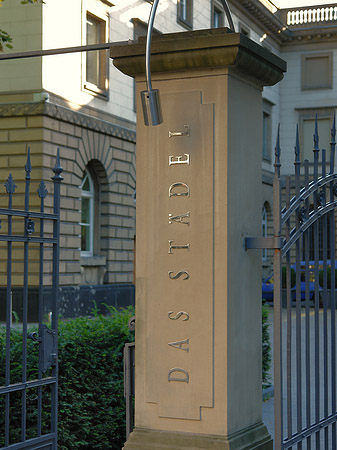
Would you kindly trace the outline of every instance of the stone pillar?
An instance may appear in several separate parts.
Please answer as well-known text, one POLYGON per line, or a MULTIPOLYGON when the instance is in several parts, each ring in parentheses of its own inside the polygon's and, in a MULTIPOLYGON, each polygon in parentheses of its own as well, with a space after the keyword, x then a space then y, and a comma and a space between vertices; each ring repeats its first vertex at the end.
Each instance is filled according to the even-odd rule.
POLYGON ((144 127, 139 92, 144 89, 145 41, 112 48, 111 53, 115 66, 137 80, 137 242, 136 305, 136 373, 135 428, 123 448, 140 450, 179 449, 272 449, 272 441, 262 421, 261 338, 261 252, 245 252, 243 241, 246 236, 261 236, 262 87, 280 81, 286 68, 283 61, 242 35, 221 30, 205 30, 156 36, 152 48, 153 87, 160 90, 164 123, 156 127, 144 127))

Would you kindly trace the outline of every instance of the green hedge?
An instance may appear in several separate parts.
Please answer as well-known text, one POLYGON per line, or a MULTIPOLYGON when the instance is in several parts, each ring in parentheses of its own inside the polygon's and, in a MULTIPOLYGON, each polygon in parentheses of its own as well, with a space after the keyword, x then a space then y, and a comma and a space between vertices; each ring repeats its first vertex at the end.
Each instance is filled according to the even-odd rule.
MULTIPOLYGON (((59 417, 58 431, 59 439, 58 450, 92 450, 121 449, 125 440, 125 400, 123 394, 123 349, 126 342, 132 342, 134 338, 127 325, 129 319, 135 312, 131 309, 118 311, 111 309, 111 315, 107 316, 99 315, 96 311, 92 318, 83 317, 59 323, 59 417)), ((20 328, 13 328, 11 332, 11 382, 19 382, 21 377, 22 332, 20 328)), ((269 385, 269 372, 271 359, 268 326, 268 306, 262 305, 262 318, 263 386, 269 385)), ((11 394, 11 443, 20 440, 21 406, 21 394, 11 394)), ((27 393, 27 409, 28 413, 27 430, 27 438, 36 436, 37 410, 37 389, 29 389, 27 393)), ((35 379, 38 360, 38 345, 28 339, 28 379, 35 379)), ((43 388, 43 432, 47 433, 50 426, 50 390, 43 388)), ((5 349, 5 328, 0 326, 0 385, 4 385, 5 349)), ((4 421, 4 396, 0 398, 0 447, 4 445, 3 439, 4 421)))
MULTIPOLYGON (((330 289, 331 287, 331 266, 328 266, 327 269, 327 288, 330 289)), ((324 276, 324 272, 323 270, 319 270, 319 284, 322 288, 324 283, 323 280, 324 276)), ((335 269, 335 288, 337 288, 337 269, 335 269)))
MULTIPOLYGON (((79 318, 59 323, 59 411, 58 420, 59 450, 80 450, 89 449, 93 450, 120 449, 125 441, 125 402, 123 394, 123 348, 126 342, 131 342, 135 338, 126 325, 135 311, 130 308, 119 312, 110 308, 111 315, 107 316, 99 315, 96 311, 92 318, 79 318)), ((22 331, 14 328, 11 334, 11 382, 20 381, 21 369, 22 331)), ((31 388, 28 392, 27 411, 28 409, 27 437, 36 437, 37 407, 37 391, 31 388)), ((11 394, 11 429, 12 443, 20 436, 21 410, 21 396, 11 394)), ((38 345, 29 340, 28 345, 28 367, 29 379, 34 379, 37 375, 36 370, 38 358, 38 345)), ((5 349, 5 328, 0 327, 0 385, 4 385, 5 349)), ((43 402, 44 406, 43 423, 47 432, 50 419, 50 392, 44 388, 43 402)), ((0 447, 4 427, 4 398, 0 404, 0 447)))
MULTIPOLYGON (((286 289, 287 287, 287 270, 286 266, 283 266, 282 269, 282 289, 286 289)), ((292 288, 295 286, 296 282, 296 273, 294 269, 292 268, 290 268, 290 272, 291 276, 290 275, 291 280, 290 283, 292 288)))

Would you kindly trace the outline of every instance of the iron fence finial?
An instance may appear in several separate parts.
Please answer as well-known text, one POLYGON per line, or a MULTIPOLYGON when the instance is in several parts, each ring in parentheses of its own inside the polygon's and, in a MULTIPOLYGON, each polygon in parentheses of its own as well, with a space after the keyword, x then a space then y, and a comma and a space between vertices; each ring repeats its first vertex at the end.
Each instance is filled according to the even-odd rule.
POLYGON ((335 161, 335 157, 336 137, 336 122, 335 111, 334 113, 333 124, 331 129, 331 133, 330 152, 330 174, 333 174, 334 172, 335 161))
POLYGON ((31 179, 30 174, 32 170, 30 154, 30 147, 28 147, 27 156, 26 164, 25 166, 26 176, 26 180, 30 180, 31 179))
POLYGON ((42 199, 46 198, 47 194, 48 194, 48 190, 47 190, 45 182, 42 180, 39 185, 37 192, 40 198, 42 199))
POLYGON ((7 181, 4 185, 8 194, 12 194, 14 193, 17 186, 15 185, 14 180, 12 174, 9 174, 7 181))
POLYGON ((299 136, 299 128, 297 123, 296 130, 296 140, 294 149, 295 151, 295 160, 294 164, 296 165, 300 165, 301 161, 300 160, 300 153, 299 136))
POLYGON ((319 143, 318 126, 317 114, 316 112, 315 121, 315 132, 313 136, 314 144, 314 152, 319 152, 319 148, 318 143, 319 143))
POLYGON ((335 113, 334 111, 333 125, 331 131, 331 143, 334 144, 336 143, 335 139, 336 137, 336 118, 335 113))
POLYGON ((53 171, 55 175, 51 179, 55 182, 60 182, 64 179, 63 178, 61 175, 61 174, 63 171, 63 169, 60 163, 60 152, 58 147, 57 150, 56 161, 53 171))

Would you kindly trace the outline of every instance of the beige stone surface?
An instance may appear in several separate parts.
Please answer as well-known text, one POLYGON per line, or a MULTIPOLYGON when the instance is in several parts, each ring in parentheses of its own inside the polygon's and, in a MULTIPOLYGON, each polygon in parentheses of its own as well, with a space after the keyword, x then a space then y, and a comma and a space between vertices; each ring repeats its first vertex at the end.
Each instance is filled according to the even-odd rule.
POLYGON ((126 450, 130 449, 137 450, 171 450, 175 449, 198 450, 273 450, 273 445, 266 428, 262 423, 258 423, 256 426, 245 429, 228 437, 226 436, 198 434, 170 432, 165 432, 157 430, 152 430, 137 428, 132 432, 129 439, 124 448, 126 450))
MULTIPOLYGON (((178 36, 166 36, 154 42, 153 71, 153 88, 160 90, 164 122, 156 127, 145 127, 141 116, 137 123, 137 229, 136 294, 136 371, 135 430, 125 445, 125 449, 195 449, 199 448, 230 449, 270 449, 273 443, 261 421, 261 252, 245 252, 244 237, 261 235, 261 210, 262 87, 266 83, 274 83, 281 79, 285 67, 279 59, 261 50, 236 34, 223 34, 206 31, 178 36)), ((145 87, 141 44, 123 47, 115 53, 115 65, 130 74, 136 74, 138 100, 145 87)), ((137 110, 141 111, 140 101, 137 110)))
POLYGON ((226 435, 257 423, 261 418, 260 276, 259 252, 247 254, 243 246, 243 237, 260 235, 260 214, 256 214, 256 205, 260 204, 261 187, 260 178, 255 175, 260 172, 261 162, 258 154, 261 132, 261 92, 257 87, 246 83, 231 70, 223 70, 206 77, 184 75, 179 79, 162 79, 156 83, 162 93, 164 123, 157 128, 146 128, 140 123, 138 132, 137 203, 139 214, 137 221, 137 336, 136 425, 145 428, 226 435), (168 187, 176 181, 191 184, 190 197, 169 198, 168 187), (168 382, 168 371, 175 367, 183 369, 189 374, 189 382, 168 382), (174 214, 190 212, 190 226, 180 223, 168 224, 168 216, 171 210, 174 214), (169 156, 190 154, 190 167, 186 164, 169 165, 169 156), (188 321, 168 319, 168 311, 185 311, 191 315, 188 321), (168 270, 188 271, 191 278, 172 280, 168 277, 168 270), (190 244, 190 250, 178 249, 168 255, 170 235, 176 244, 190 244), (169 137, 168 132, 182 130, 190 123, 190 137, 169 137), (167 345, 179 340, 189 339, 189 352, 167 345), (171 206, 170 200, 183 200, 182 206, 171 206), (190 412, 192 408, 200 412, 194 415, 190 412), (203 108, 208 111, 203 118, 203 108))
POLYGON ((159 417, 190 419, 200 420, 200 407, 213 407, 213 354, 212 350, 213 284, 212 280, 213 264, 213 132, 213 104, 201 104, 201 91, 162 94, 163 107, 169 118, 156 132, 149 134, 148 145, 157 155, 148 159, 145 177, 148 181, 146 191, 148 213, 141 225, 146 227, 147 256, 146 265, 141 270, 152 274, 147 280, 147 327, 150 331, 146 344, 146 376, 147 381, 146 402, 158 404, 159 417), (180 132, 186 129, 184 125, 189 126, 189 136, 169 137, 169 132, 180 132), (158 349, 166 353, 166 358, 159 360, 157 354, 158 349), (182 379, 189 377, 189 382, 167 381, 177 377, 182 379), (189 314, 174 320, 180 310, 189 314), (200 167, 204 173, 200 177, 200 167))

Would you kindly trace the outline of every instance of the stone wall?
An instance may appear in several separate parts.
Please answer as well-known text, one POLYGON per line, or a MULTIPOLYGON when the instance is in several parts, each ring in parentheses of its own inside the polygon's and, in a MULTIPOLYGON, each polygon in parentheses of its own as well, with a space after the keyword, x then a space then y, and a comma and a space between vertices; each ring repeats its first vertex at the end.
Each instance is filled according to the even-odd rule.
MULTIPOLYGON (((4 184, 9 174, 13 175, 17 188, 14 198, 14 207, 18 209, 24 208, 24 186, 26 154, 29 146, 31 153, 32 173, 30 206, 38 209, 39 201, 36 190, 41 178, 45 180, 50 194, 53 190, 51 179, 57 148, 60 148, 63 181, 61 187, 60 286, 86 284, 96 285, 104 283, 128 283, 133 282, 135 194, 135 132, 131 129, 60 106, 43 101, 38 102, 28 101, 24 103, 0 104, 0 183, 4 184), (95 204, 95 223, 94 252, 91 257, 80 257, 81 184, 83 173, 87 166, 94 175, 97 182, 97 198, 95 204)), ((38 285, 38 252, 30 252, 30 285, 38 285)), ((45 285, 51 285, 51 253, 46 251, 45 285)), ((46 211, 51 211, 53 195, 48 195, 46 201, 46 211)), ((13 285, 20 285, 20 269, 18 264, 17 279, 13 278, 13 285)), ((6 207, 7 198, 4 194, 0 205, 6 207)), ((21 248, 17 254, 17 260, 19 265, 21 248)), ((0 258, 5 260, 5 254, 0 258)), ((15 265, 12 270, 15 275, 15 265)))

